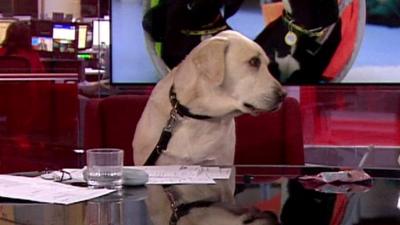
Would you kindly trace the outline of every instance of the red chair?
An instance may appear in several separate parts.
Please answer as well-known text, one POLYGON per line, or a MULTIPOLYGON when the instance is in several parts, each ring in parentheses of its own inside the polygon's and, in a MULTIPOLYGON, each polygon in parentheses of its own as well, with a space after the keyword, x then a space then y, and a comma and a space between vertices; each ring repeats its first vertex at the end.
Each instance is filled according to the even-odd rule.
POLYGON ((21 81, 0 82, 0 173, 5 173, 21 171, 67 168, 79 166, 79 156, 72 151, 77 148, 78 126, 78 109, 77 84, 70 83, 66 84, 60 84, 49 81, 39 81, 19 80, 21 81))
POLYGON ((124 150, 124 161, 125 165, 133 165, 133 155, 132 142, 137 123, 140 118, 148 98, 148 95, 120 95, 116 96, 113 96, 102 99, 90 99, 85 109, 84 134, 84 148, 111 147, 120 148, 124 150))
POLYGON ((30 73, 31 71, 31 67, 30 62, 26 59, 22 57, 12 56, 0 56, 0 73, 30 73))
POLYGON ((296 99, 287 97, 278 111, 270 113, 264 113, 256 117, 249 115, 242 115, 236 119, 236 143, 235 164, 279 164, 304 165, 304 155, 303 138, 299 103, 296 99))
MULTIPOLYGON (((237 146, 235 163, 240 164, 303 164, 304 162, 301 122, 298 103, 294 98, 287 98, 283 104, 282 108, 276 112, 263 114, 258 117, 244 116, 237 119, 237 146)), ((148 95, 121 95, 109 97, 102 99, 90 99, 86 107, 84 126, 84 146, 86 149, 100 147, 114 147, 123 149, 125 152, 125 165, 133 165, 133 150, 131 145, 137 122, 140 118, 148 98, 148 95)))

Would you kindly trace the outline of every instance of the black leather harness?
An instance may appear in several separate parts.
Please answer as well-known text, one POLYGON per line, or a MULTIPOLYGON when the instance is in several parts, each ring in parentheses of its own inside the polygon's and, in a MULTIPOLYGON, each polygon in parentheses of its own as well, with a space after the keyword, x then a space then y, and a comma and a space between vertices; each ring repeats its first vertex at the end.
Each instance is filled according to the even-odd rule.
POLYGON ((146 161, 144 165, 148 166, 149 165, 155 165, 162 152, 166 151, 169 142, 172 136, 173 129, 175 128, 177 121, 178 115, 182 117, 187 117, 200 120, 211 119, 212 117, 205 115, 194 114, 190 112, 190 110, 185 106, 179 103, 177 96, 174 89, 174 85, 172 85, 169 92, 169 97, 172 107, 169 118, 166 125, 163 129, 160 137, 155 147, 146 161))
POLYGON ((175 197, 172 192, 168 191, 169 190, 164 189, 170 202, 170 207, 172 211, 171 217, 170 218, 169 225, 176 225, 180 218, 184 216, 189 214, 192 209, 197 208, 205 208, 210 206, 214 204, 215 202, 216 201, 204 200, 200 200, 187 203, 183 203, 178 205, 175 197))

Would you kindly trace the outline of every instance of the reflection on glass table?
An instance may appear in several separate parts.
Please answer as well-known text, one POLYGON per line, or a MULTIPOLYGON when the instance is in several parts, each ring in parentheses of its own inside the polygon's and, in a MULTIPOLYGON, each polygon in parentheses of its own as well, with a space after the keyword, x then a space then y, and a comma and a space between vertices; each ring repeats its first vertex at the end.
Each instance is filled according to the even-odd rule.
POLYGON ((400 157, 400 148, 397 146, 345 146, 321 145, 306 145, 304 150, 306 162, 306 164, 328 165, 333 166, 362 167, 389 168, 399 168, 400 164, 397 159, 400 157))
POLYGON ((352 224, 356 225, 377 224, 399 224, 400 218, 399 202, 400 171, 395 169, 364 169, 374 178, 363 182, 342 184, 338 183, 327 184, 297 179, 303 175, 314 175, 324 171, 337 171, 336 167, 242 166, 236 166, 236 186, 231 180, 220 180, 214 185, 170 185, 166 186, 152 185, 124 188, 119 192, 76 204, 65 206, 53 204, 43 204, 2 198, 0 203, 1 209, 0 220, 12 224, 137 224, 144 225, 151 224, 155 225, 174 224, 182 225, 191 224, 324 224, 352 224), (235 185, 235 192, 230 192, 235 185))

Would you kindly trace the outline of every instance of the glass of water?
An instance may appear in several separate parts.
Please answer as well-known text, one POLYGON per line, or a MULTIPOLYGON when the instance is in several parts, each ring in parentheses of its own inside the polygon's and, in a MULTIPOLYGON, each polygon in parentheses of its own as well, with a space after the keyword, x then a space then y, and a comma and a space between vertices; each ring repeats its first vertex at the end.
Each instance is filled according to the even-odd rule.
POLYGON ((87 178, 88 186, 92 188, 97 188, 120 189, 122 186, 123 156, 123 149, 107 148, 97 148, 95 149, 90 149, 86 151, 87 161, 87 178))

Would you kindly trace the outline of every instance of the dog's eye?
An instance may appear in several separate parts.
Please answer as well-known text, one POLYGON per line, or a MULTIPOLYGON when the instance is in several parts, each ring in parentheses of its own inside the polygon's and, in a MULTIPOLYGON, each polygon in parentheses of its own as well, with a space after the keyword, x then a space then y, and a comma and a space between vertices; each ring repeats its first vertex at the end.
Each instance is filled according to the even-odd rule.
POLYGON ((258 57, 254 57, 250 59, 249 62, 250 66, 257 68, 260 66, 261 62, 260 58, 258 57))

